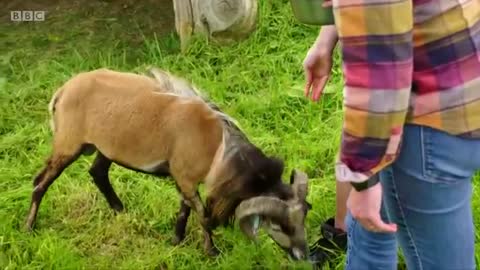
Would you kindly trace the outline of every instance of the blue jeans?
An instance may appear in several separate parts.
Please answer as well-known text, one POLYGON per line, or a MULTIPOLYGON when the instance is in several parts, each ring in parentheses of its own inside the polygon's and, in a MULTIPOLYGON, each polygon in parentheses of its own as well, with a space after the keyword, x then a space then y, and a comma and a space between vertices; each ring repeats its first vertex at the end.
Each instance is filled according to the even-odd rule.
POLYGON ((397 242, 401 248, 409 270, 466 270, 475 269, 474 248, 474 230, 471 205, 472 181, 473 174, 480 168, 480 140, 470 140, 452 136, 430 128, 414 125, 406 125, 404 132, 403 142, 399 159, 380 173, 383 190, 383 196, 381 216, 384 220, 396 223, 399 229, 396 234, 375 233, 366 231, 349 213, 346 218, 348 245, 346 270, 384 270, 397 269, 397 242))

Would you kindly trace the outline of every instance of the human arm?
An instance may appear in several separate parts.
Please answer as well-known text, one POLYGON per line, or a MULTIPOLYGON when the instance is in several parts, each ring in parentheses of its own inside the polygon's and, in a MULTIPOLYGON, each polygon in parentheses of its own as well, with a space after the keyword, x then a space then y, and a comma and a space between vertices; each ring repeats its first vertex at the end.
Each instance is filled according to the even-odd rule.
POLYGON ((412 2, 408 0, 363 0, 361 4, 350 6, 351 1, 337 0, 334 4, 334 13, 341 44, 344 78, 344 121, 341 146, 337 166, 337 181, 363 182, 376 174, 396 159, 408 107, 411 88, 413 67, 412 56, 413 51, 412 32, 412 2))
MULTIPOLYGON (((333 4, 335 20, 341 46, 344 78, 344 121, 341 144, 336 166, 336 177, 338 181, 356 183, 378 178, 378 173, 397 158, 411 91, 413 64, 413 44, 412 37, 413 19, 412 0, 364 0, 360 1, 334 0, 333 4)), ((394 231, 394 227, 389 227, 380 220, 379 212, 381 196, 380 184, 376 184, 362 191, 352 190, 348 203, 350 211, 365 226, 377 231, 394 231)))

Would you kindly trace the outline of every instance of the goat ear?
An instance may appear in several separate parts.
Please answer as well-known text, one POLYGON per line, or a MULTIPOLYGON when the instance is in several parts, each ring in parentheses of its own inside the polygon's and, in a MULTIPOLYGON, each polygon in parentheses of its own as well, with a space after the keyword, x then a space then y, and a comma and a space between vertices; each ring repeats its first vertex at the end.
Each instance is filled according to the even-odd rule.
POLYGON ((295 194, 297 198, 301 200, 305 200, 308 193, 308 178, 307 174, 301 171, 294 169, 291 174, 290 181, 291 184, 295 194))
POLYGON ((294 169, 292 169, 290 176, 290 185, 291 185, 293 184, 295 180, 296 170, 294 169))

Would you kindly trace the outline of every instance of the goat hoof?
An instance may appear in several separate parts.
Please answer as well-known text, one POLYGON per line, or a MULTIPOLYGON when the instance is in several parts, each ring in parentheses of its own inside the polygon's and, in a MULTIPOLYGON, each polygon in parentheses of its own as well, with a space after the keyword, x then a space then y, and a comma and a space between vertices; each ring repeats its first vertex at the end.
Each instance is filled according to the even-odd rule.
POLYGON ((33 224, 25 224, 23 229, 24 231, 25 232, 31 234, 35 233, 34 226, 33 224))
POLYGON ((211 257, 215 257, 219 255, 220 254, 219 250, 215 247, 210 248, 207 252, 208 256, 211 257))
POLYGON ((34 231, 35 221, 33 220, 29 217, 24 224, 23 229, 25 232, 30 233, 34 231))
POLYGON ((180 244, 183 240, 184 239, 178 236, 174 236, 171 242, 173 246, 176 246, 180 244))
POLYGON ((123 204, 119 203, 121 204, 112 204, 111 207, 115 212, 120 213, 124 211, 124 207, 123 204))
POLYGON ((33 231, 33 227, 27 224, 27 225, 24 226, 24 231, 28 233, 34 232, 33 231))

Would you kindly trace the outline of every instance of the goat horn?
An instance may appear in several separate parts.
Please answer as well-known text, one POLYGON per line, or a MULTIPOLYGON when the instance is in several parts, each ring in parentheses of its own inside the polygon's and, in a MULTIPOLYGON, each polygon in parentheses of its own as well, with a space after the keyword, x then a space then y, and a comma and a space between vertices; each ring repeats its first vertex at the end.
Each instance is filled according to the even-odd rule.
POLYGON ((254 225, 255 221, 258 222, 258 218, 262 216, 266 216, 280 219, 288 217, 288 206, 286 202, 274 197, 264 196, 258 196, 246 200, 240 203, 240 204, 236 209, 236 217, 239 221, 239 225, 242 231, 250 238, 254 238, 255 232, 259 225, 254 225), (251 219, 253 218, 257 218, 257 220, 251 219))
POLYGON ((290 179, 290 183, 292 186, 292 188, 297 199, 304 200, 306 197, 308 193, 308 178, 307 174, 299 170, 293 169, 291 173, 290 179))

